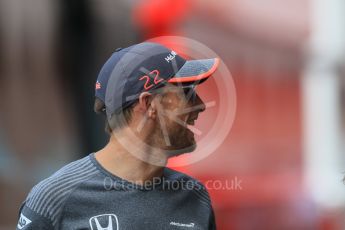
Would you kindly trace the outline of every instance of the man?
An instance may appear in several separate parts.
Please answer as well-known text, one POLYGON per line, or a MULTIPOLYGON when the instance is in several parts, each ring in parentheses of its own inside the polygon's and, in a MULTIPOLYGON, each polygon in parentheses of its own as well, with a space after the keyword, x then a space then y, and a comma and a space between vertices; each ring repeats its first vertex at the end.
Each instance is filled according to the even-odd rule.
POLYGON ((145 42, 123 49, 118 49, 103 66, 96 83, 95 112, 104 114, 106 118, 106 130, 110 136, 109 143, 99 151, 67 165, 48 178, 42 181, 32 189, 21 208, 17 229, 90 229, 94 230, 155 229, 215 229, 215 221, 212 207, 207 191, 201 183, 186 175, 165 167, 167 161, 170 157, 193 151, 196 146, 193 133, 188 127, 192 126, 200 113, 205 110, 205 105, 195 91, 195 86, 204 81, 215 71, 219 62, 218 58, 187 61, 173 51, 159 44, 145 42))

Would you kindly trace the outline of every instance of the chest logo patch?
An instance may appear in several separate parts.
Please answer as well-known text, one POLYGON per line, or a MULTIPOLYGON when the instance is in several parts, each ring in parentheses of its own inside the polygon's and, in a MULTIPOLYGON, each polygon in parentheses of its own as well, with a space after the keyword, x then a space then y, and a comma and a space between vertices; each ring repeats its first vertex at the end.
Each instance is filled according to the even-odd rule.
POLYGON ((18 229, 22 229, 26 226, 30 224, 32 221, 25 216, 21 213, 20 216, 17 227, 18 229))
POLYGON ((115 214, 104 214, 100 215, 94 216, 89 219, 89 223, 91 228, 91 230, 119 230, 118 218, 117 217, 115 214))

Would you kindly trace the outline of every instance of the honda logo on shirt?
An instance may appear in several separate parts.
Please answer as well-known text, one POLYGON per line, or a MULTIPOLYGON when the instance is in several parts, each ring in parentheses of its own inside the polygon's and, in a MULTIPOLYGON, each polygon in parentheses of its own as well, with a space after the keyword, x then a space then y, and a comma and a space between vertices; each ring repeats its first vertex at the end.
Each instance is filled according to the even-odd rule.
POLYGON ((119 230, 118 220, 116 215, 114 214, 104 214, 96 216, 90 218, 89 222, 90 224, 91 230, 119 230))

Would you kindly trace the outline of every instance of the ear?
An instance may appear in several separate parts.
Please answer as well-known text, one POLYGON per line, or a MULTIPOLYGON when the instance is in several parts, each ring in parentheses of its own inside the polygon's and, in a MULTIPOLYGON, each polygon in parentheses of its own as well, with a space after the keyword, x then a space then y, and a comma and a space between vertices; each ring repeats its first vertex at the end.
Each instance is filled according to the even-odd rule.
POLYGON ((156 107, 154 103, 153 102, 153 98, 152 94, 147 92, 144 92, 140 94, 139 99, 138 107, 139 111, 140 111, 148 116, 148 118, 155 119, 156 115, 156 107))

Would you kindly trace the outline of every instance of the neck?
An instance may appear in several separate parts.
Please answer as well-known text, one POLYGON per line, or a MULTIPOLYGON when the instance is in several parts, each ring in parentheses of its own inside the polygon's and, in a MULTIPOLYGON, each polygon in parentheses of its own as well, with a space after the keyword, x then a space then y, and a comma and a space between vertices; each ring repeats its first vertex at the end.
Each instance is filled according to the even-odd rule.
MULTIPOLYGON (((133 147, 132 149, 124 148, 122 144, 126 144, 126 146, 132 146, 133 144, 128 139, 126 143, 126 136, 121 137, 121 143, 114 137, 112 136, 108 144, 102 149, 95 154, 96 159, 106 170, 115 175, 125 180, 138 184, 143 185, 145 182, 154 180, 154 178, 161 177, 163 174, 163 170, 167 162, 167 158, 164 156, 158 165, 151 164, 147 162, 152 162, 153 154, 148 150, 144 148, 135 148, 140 150, 136 151, 133 147)), ((162 156, 165 154, 161 153, 159 154, 162 156)))

